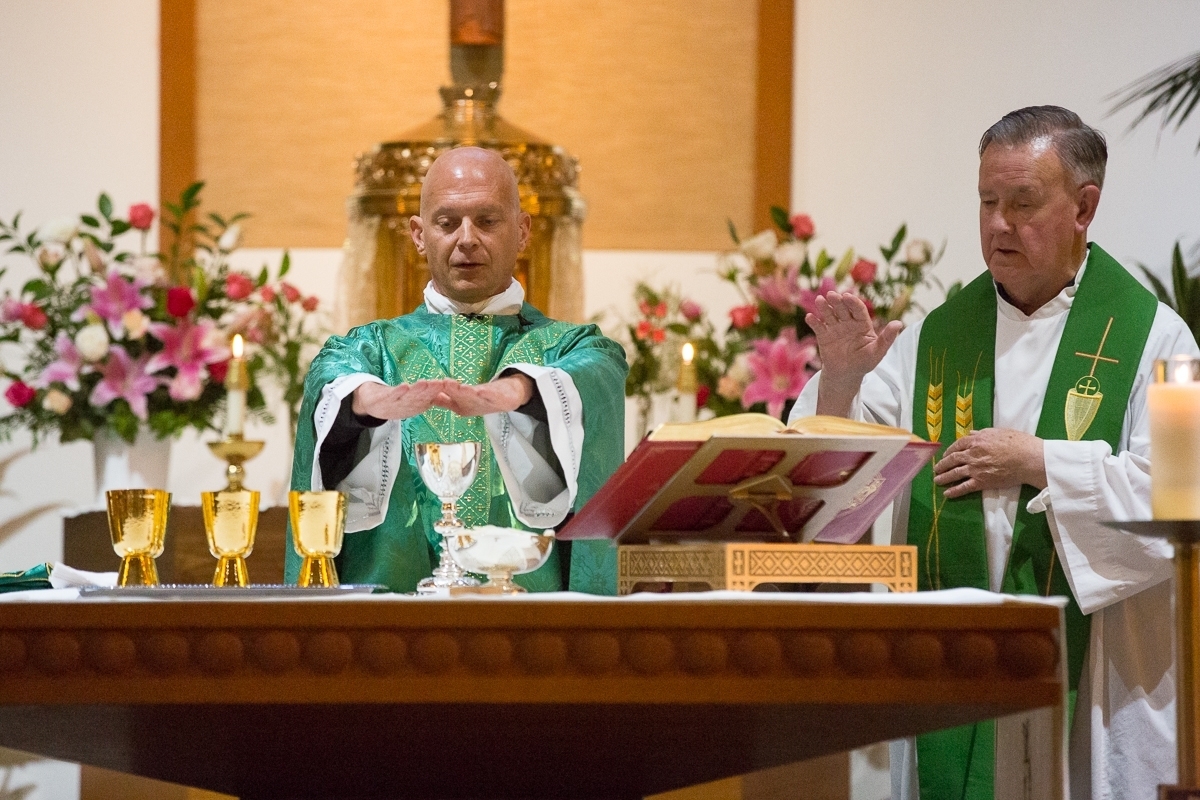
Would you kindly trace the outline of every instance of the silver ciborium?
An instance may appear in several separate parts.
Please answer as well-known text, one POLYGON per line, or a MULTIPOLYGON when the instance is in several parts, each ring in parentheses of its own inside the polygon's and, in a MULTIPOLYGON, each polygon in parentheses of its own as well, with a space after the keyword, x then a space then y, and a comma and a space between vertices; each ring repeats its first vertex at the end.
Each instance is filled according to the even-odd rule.
POLYGON ((542 534, 493 526, 481 526, 456 533, 446 540, 453 558, 461 566, 469 571, 487 575, 488 582, 473 591, 488 594, 517 594, 528 591, 512 581, 514 575, 532 572, 544 564, 551 551, 554 540, 553 530, 542 534))
POLYGON ((449 538, 464 530, 464 524, 457 516, 456 503, 469 488, 476 477, 482 448, 479 442, 455 443, 418 443, 413 447, 419 473, 426 486, 438 497, 442 504, 442 517, 433 525, 434 531, 443 537, 440 560, 432 575, 422 580, 417 587, 418 594, 443 594, 453 587, 478 587, 480 581, 468 575, 451 556, 448 545, 449 538))

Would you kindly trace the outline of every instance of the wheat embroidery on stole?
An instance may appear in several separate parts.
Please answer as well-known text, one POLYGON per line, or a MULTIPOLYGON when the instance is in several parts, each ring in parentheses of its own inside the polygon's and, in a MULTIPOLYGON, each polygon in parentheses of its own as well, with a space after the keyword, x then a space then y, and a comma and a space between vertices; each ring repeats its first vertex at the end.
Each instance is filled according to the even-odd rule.
MULTIPOLYGON (((944 412, 944 374, 946 354, 944 349, 940 358, 935 357, 932 347, 929 356, 930 361, 929 380, 926 398, 926 425, 929 441, 940 442, 944 412)), ((931 483, 932 499, 932 519, 925 552, 925 567, 928 586, 940 589, 940 542, 939 517, 945 501, 938 502, 937 483, 931 483)))

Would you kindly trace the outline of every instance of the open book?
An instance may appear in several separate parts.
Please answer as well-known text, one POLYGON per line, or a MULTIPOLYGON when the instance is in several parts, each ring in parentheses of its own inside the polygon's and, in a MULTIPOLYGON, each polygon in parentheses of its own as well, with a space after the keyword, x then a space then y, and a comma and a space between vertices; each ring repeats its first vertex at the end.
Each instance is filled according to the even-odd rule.
POLYGON ((557 535, 561 539, 611 538, 624 545, 656 541, 855 542, 935 453, 939 445, 924 441, 901 429, 825 416, 800 418, 791 427, 768 415, 748 413, 689 423, 667 423, 648 435, 610 479, 557 535))

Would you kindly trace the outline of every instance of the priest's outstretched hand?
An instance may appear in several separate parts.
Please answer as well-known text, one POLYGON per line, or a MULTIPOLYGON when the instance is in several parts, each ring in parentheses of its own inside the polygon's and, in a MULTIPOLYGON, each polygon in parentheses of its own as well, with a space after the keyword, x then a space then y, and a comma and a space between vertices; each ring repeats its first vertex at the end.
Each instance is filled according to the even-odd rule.
POLYGON ((862 299, 853 293, 830 292, 815 299, 815 311, 807 314, 805 320, 815 334, 822 362, 817 407, 817 413, 844 417, 850 414, 853 401, 865 376, 879 364, 904 326, 898 321, 892 321, 877 330, 862 299))
POLYGON ((1004 428, 986 428, 971 433, 959 439, 948 447, 942 457, 933 467, 935 484, 946 487, 944 493, 947 498, 954 498, 985 489, 1002 489, 1027 484, 1043 490, 1048 485, 1044 458, 1043 441, 1038 437, 1016 430, 1004 428))
POLYGON ((515 410, 531 400, 534 389, 533 381, 525 375, 515 374, 476 386, 463 384, 451 379, 422 380, 409 384, 390 386, 372 382, 362 384, 353 393, 352 409, 358 416, 369 416, 385 420, 404 419, 422 414, 435 406, 444 407, 462 416, 481 416, 487 414, 515 410))

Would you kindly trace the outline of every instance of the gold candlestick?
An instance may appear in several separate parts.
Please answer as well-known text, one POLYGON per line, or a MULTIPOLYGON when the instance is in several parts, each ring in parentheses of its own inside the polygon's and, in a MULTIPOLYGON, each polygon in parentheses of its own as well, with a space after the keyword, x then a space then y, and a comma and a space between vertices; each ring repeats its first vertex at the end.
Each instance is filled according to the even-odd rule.
POLYGON ((227 435, 224 439, 208 443, 210 450, 219 458, 227 462, 226 474, 227 485, 223 491, 242 491, 245 472, 243 463, 255 457, 262 449, 266 442, 259 440, 245 440, 241 433, 227 435))

